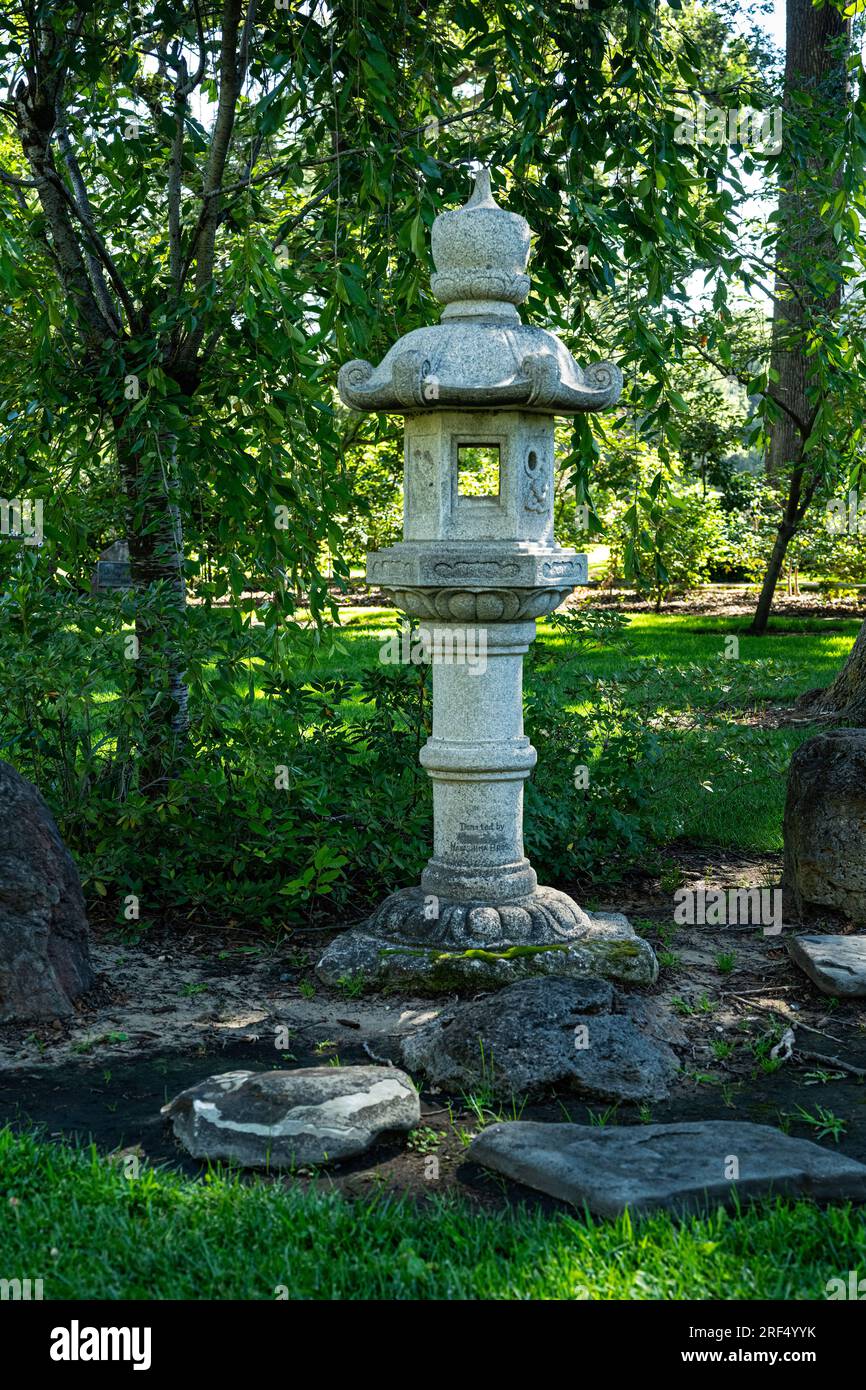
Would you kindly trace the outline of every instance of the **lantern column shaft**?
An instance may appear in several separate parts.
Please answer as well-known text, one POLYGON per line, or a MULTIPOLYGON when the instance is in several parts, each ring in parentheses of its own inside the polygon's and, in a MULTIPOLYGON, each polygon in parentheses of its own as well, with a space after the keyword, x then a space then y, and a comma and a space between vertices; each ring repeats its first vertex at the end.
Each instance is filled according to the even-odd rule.
POLYGON ((433 663, 433 732, 419 758, 434 783, 434 853, 421 879, 425 893, 460 901, 482 900, 494 904, 533 894, 538 880, 523 852, 523 785, 536 761, 536 753, 523 731, 522 660, 535 634, 535 621, 490 624, 423 624, 421 630, 433 663))

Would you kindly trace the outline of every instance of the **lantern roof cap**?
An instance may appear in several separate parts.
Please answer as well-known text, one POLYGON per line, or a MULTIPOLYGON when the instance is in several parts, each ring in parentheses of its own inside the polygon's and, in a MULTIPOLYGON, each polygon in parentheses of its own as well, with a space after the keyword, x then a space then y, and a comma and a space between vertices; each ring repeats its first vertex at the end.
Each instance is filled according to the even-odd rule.
POLYGON ((471 194, 464 206, 441 213, 433 222, 431 242, 435 271, 431 278, 432 293, 445 305, 440 324, 414 330, 397 341, 377 368, 362 360, 353 360, 340 368, 338 390, 345 405, 358 410, 414 413, 421 410, 519 408, 546 414, 568 414, 604 408, 618 400, 623 382, 617 366, 599 362, 583 370, 556 336, 545 329, 523 324, 515 307, 526 299, 531 283, 526 271, 532 235, 526 219, 499 206, 492 195, 489 168, 478 169, 471 194))
POLYGON ((518 318, 515 307, 526 299, 531 285, 526 269, 529 256, 531 236, 529 225, 523 217, 499 207, 492 195, 489 168, 477 170, 472 195, 462 207, 441 213, 433 223, 431 241, 435 272, 431 278, 431 288, 436 298, 446 305, 443 321, 453 317, 474 317, 481 311, 513 319, 518 318))

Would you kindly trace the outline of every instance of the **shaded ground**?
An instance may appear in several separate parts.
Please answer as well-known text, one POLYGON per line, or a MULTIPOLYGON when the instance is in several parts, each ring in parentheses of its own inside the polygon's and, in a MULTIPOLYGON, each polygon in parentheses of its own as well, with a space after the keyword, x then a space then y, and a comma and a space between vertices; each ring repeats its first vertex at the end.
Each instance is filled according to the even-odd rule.
MULTIPOLYGON (((752 616, 756 608, 759 590, 758 586, 730 585, 713 585, 665 600, 661 611, 668 616, 711 616, 715 615, 752 616)), ((826 596, 815 590, 804 590, 800 595, 787 595, 781 586, 774 598, 770 632, 782 630, 774 620, 781 616, 859 618, 866 618, 866 591, 861 592, 859 599, 844 589, 839 597, 826 596)), ((588 605, 594 608, 612 608, 628 613, 655 613, 657 608, 653 599, 643 598, 634 591, 618 588, 612 590, 589 586, 579 589, 563 604, 565 608, 588 605)), ((380 590, 358 584, 345 591, 334 588, 334 597, 341 603, 355 608, 391 606, 391 599, 380 590)))
MULTIPOLYGON (((709 616, 716 615, 753 616, 757 603, 758 587, 718 585, 664 600, 662 612, 669 616, 682 615, 709 616)), ((866 593, 861 593, 859 600, 853 596, 826 597, 814 590, 807 590, 798 595, 786 595, 781 587, 774 596, 770 633, 783 630, 775 620, 781 616, 859 618, 866 618, 866 593)), ((595 608, 609 607, 632 613, 657 611, 655 602, 628 591, 617 589, 611 590, 598 589, 581 590, 567 602, 566 606, 579 606, 585 602, 595 608)))
MULTIPOLYGON (((486 1203, 528 1198, 527 1193, 464 1161, 466 1142, 485 1122, 516 1117, 612 1124, 734 1117, 773 1124, 828 1145, 866 1162, 866 1085, 866 1013, 862 1001, 830 1001, 790 962, 783 938, 752 928, 675 927, 672 896, 677 886, 735 886, 778 882, 779 857, 714 852, 685 845, 669 847, 660 878, 634 876, 612 901, 586 901, 585 906, 627 911, 638 930, 651 939, 662 963, 660 982, 649 992, 670 1015, 682 1069, 669 1101, 646 1109, 582 1101, 573 1091, 502 1110, 482 1095, 454 1097, 422 1089, 423 1120, 407 1146, 402 1139, 384 1140, 366 1155, 321 1174, 301 1174, 301 1180, 350 1192, 369 1191, 373 1184, 392 1191, 423 1192, 455 1187, 486 1203), (769 1055, 788 1027, 795 1031, 794 1055, 783 1061, 769 1055)), ((168 1098, 210 1073, 239 1068, 361 1063, 394 1055, 392 1037, 429 1019, 444 1001, 352 995, 325 990, 312 974, 316 958, 331 934, 299 931, 283 946, 221 944, 210 934, 162 942, 151 934, 132 947, 104 937, 94 949, 101 983, 72 1020, 48 1027, 4 1029, 0 1037, 0 1123, 41 1124, 54 1136, 92 1137, 103 1152, 131 1148, 154 1162, 168 1161, 195 1173, 201 1166, 180 1153, 158 1112, 168 1098)), ((837 921, 808 922, 809 929, 840 930, 837 921)))

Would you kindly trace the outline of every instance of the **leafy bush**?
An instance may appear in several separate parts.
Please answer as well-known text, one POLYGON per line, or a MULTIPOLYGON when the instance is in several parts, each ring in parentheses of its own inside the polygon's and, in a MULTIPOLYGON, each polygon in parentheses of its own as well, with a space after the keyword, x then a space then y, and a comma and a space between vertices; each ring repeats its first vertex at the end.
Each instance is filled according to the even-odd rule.
MULTIPOLYGON (((418 751, 430 732, 430 668, 346 661, 344 673, 323 675, 314 658, 318 633, 297 628, 252 626, 230 611, 190 607, 182 661, 190 687, 191 738, 173 776, 155 786, 143 785, 139 753, 147 704, 162 693, 142 682, 124 651, 132 629, 124 596, 84 596, 60 576, 47 576, 26 552, 8 572, 0 605, 0 661, 5 699, 0 707, 0 753, 41 788, 79 864, 86 894, 119 923, 142 929, 161 917, 279 930, 297 924, 357 921, 389 892, 416 881, 431 850, 431 783, 418 766, 418 751)), ((665 662, 623 660, 603 681, 586 677, 582 654, 600 647, 630 655, 624 615, 583 607, 559 614, 527 658, 526 727, 540 757, 526 788, 526 846, 542 881, 562 886, 616 875, 677 827, 659 821, 660 785, 682 759, 661 759, 689 728, 700 738, 704 723, 751 699, 759 663, 725 663, 721 688, 718 662, 679 668, 665 662)), ((734 749, 710 735, 700 745, 704 779, 734 749)))
MULTIPOLYGON (((0 753, 41 788, 79 864, 86 893, 122 923, 143 928, 162 914, 276 930, 302 922, 358 919, 389 891, 417 880, 432 840, 431 784, 418 767, 418 751, 430 732, 429 668, 362 664, 351 679, 309 676, 314 635, 240 624, 226 611, 189 610, 184 661, 190 688, 191 741, 175 775, 156 787, 142 786, 137 757, 146 702, 160 695, 138 685, 124 646, 131 630, 123 596, 84 596, 60 579, 46 577, 27 556, 4 587, 0 633, 0 665, 6 697, 0 710, 0 753)), ((616 682, 588 693, 588 713, 568 712, 562 683, 542 679, 527 698, 527 725, 539 751, 539 768, 528 787, 528 850, 547 881, 595 875, 609 859, 622 864, 643 846, 649 831, 654 738, 626 707, 616 682), (589 789, 574 786, 575 764, 591 767, 589 789)), ((568 636, 567 651, 620 639, 621 616, 582 610, 561 616, 557 628, 568 636)))
POLYGON ((304 921, 331 901, 333 914, 358 915, 378 896, 413 879, 422 867, 430 835, 429 781, 417 773, 417 752, 428 732, 426 673, 415 669, 373 667, 360 681, 310 680, 292 670, 305 655, 305 636, 236 625, 227 613, 190 609, 184 659, 190 687, 191 741, 175 775, 156 787, 141 786, 137 758, 146 703, 160 694, 138 688, 123 646, 129 634, 122 596, 89 597, 42 575, 27 556, 0 598, 0 665, 6 697, 0 710, 0 754, 38 785, 53 809, 64 837, 77 857, 87 895, 105 898, 120 920, 150 922, 160 911, 274 927, 304 921), (370 720, 349 720, 342 708, 350 696, 371 707, 370 720))
POLYGON ((609 579, 621 571, 638 592, 654 597, 657 611, 666 597, 689 590, 708 580, 712 569, 726 549, 725 518, 718 498, 712 493, 703 494, 697 486, 688 486, 675 493, 660 470, 648 485, 641 488, 627 506, 614 508, 605 528, 605 539, 610 543, 609 579))
POLYGON ((654 787, 653 768, 660 755, 658 740, 639 714, 626 706, 623 689, 615 680, 599 684, 583 676, 592 705, 586 713, 576 713, 563 707, 561 690, 544 685, 527 696, 526 730, 539 752, 539 763, 526 789, 526 849, 542 881, 565 884, 574 879, 612 878, 639 858, 652 840, 654 787))

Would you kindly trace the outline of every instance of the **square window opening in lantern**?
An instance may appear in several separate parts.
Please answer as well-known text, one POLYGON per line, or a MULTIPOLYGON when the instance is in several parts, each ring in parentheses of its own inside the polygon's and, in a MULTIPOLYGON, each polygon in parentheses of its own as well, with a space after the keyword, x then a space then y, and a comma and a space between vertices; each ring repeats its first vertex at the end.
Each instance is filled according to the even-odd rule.
POLYGON ((498 444, 469 443, 458 446, 458 497, 498 499, 500 492, 500 450, 498 444))

